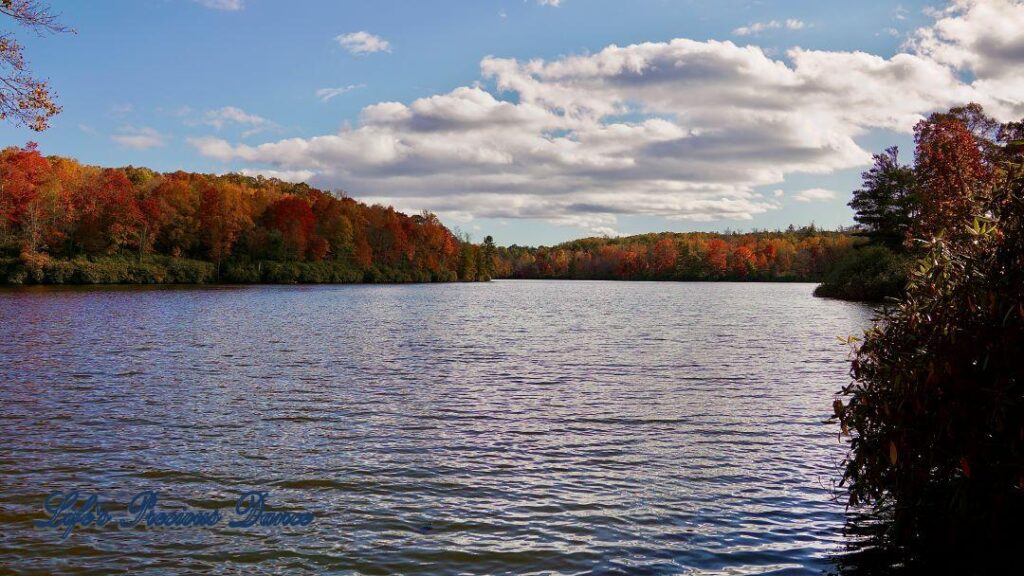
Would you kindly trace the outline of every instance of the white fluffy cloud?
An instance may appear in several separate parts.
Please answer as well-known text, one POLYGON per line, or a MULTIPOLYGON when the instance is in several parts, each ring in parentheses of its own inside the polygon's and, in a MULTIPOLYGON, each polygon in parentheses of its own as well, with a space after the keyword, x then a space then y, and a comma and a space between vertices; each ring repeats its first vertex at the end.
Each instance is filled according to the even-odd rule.
POLYGON ((351 53, 359 55, 380 52, 391 52, 390 42, 380 37, 365 31, 358 31, 337 36, 335 39, 340 45, 351 53))
POLYGON ((144 150, 165 145, 166 137, 153 128, 147 127, 137 127, 127 126, 120 129, 118 134, 111 136, 112 140, 119 145, 128 148, 139 150, 144 150))
MULTIPOLYGON (((916 32, 914 45, 889 58, 864 53, 791 49, 783 59, 772 58, 757 46, 738 46, 731 42, 687 40, 608 47, 596 53, 546 61, 485 58, 481 64, 484 83, 405 103, 383 102, 364 108, 357 126, 310 138, 292 138, 251 146, 209 136, 190 141, 205 156, 279 170, 311 172, 314 184, 347 189, 362 198, 462 217, 536 218, 598 230, 614 230, 617 215, 636 214, 695 220, 742 219, 780 207, 780 197, 765 198, 756 188, 780 183, 793 173, 824 174, 869 163, 871 155, 854 140, 875 128, 908 132, 925 113, 976 100, 1002 119, 1021 116, 1024 90, 1010 90, 1023 80, 1008 70, 1024 36, 1023 28, 1002 27, 990 38, 979 32, 1000 19, 1018 23, 1024 4, 1001 2, 959 2, 939 15, 935 26, 916 32), (994 5, 1003 13, 988 16, 994 5)), ((806 200, 823 200, 821 192, 805 191, 806 200)))
POLYGON ((1024 4, 1017 0, 955 0, 947 8, 932 12, 937 19, 933 26, 918 30, 908 44, 909 48, 942 64, 971 73, 974 77, 973 85, 987 96, 991 104, 999 108, 999 112, 1019 118, 1024 112, 1024 4))
POLYGON ((235 106, 226 106, 221 108, 207 111, 198 119, 187 119, 185 123, 189 125, 208 125, 219 131, 229 125, 236 125, 248 128, 241 134, 244 139, 268 129, 276 127, 275 123, 263 117, 249 113, 235 106))

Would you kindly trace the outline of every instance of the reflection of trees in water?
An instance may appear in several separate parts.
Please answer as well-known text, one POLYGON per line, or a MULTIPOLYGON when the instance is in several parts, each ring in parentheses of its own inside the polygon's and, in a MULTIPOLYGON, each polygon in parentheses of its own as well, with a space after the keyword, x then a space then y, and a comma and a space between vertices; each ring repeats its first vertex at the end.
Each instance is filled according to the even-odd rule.
POLYGON ((844 549, 833 557, 834 568, 828 573, 833 576, 876 575, 906 576, 920 574, 938 575, 953 574, 960 576, 1010 574, 1019 574, 1024 566, 1020 551, 1020 544, 1024 535, 1020 520, 1023 516, 1007 514, 1004 521, 990 520, 985 526, 948 522, 941 513, 919 525, 913 533, 901 533, 890 511, 877 512, 851 511, 847 515, 844 531, 846 542, 844 549))

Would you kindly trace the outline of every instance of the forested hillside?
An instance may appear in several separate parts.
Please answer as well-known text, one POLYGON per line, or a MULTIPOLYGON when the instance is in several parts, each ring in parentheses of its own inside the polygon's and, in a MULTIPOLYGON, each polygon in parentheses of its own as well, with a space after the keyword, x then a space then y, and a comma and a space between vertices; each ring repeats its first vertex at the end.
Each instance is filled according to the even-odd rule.
POLYGON ((389 207, 365 204, 301 184, 235 174, 219 176, 181 172, 163 174, 144 168, 103 168, 83 165, 70 158, 44 157, 32 143, 23 148, 10 147, 0 151, 0 283, 232 282, 360 282, 365 281, 416 282, 488 279, 491 274, 489 252, 458 238, 430 213, 408 216, 389 207))
POLYGON ((552 247, 529 248, 514 246, 498 249, 499 259, 496 272, 498 277, 637 280, 733 280, 756 281, 817 281, 838 261, 851 250, 857 240, 848 233, 820 231, 812 226, 798 229, 791 227, 785 231, 738 233, 658 233, 616 238, 590 238, 568 242, 552 247))

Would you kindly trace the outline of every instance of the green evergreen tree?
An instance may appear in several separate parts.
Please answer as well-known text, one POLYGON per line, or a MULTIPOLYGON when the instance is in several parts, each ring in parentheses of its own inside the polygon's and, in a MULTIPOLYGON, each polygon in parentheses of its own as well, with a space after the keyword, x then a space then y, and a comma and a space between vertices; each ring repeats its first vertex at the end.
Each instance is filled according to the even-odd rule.
POLYGON ((853 219, 866 229, 864 234, 873 241, 897 250, 903 245, 919 204, 916 193, 916 179, 913 167, 899 164, 897 147, 890 147, 881 154, 874 155, 874 166, 862 174, 863 187, 853 192, 853 198, 849 205, 856 213, 853 219))

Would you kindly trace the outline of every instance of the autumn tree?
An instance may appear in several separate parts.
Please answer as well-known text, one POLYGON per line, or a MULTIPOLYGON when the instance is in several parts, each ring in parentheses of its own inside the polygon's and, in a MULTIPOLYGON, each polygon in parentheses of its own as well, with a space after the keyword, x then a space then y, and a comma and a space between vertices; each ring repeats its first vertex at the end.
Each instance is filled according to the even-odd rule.
POLYGON ((368 206, 343 196, 326 193, 306 185, 233 174, 219 176, 179 172, 163 174, 144 168, 107 169, 82 165, 69 158, 43 157, 32 143, 24 148, 0 149, 0 281, 136 281, 141 277, 156 281, 203 281, 215 279, 244 282, 452 281, 462 277, 469 282, 494 276, 497 248, 490 241, 482 250, 459 240, 430 212, 410 217, 384 205, 368 206), (55 263, 48 273, 44 268, 55 258, 74 259, 74 263, 55 263), (102 274, 99 261, 116 261, 102 274), (195 259, 213 263, 217 267, 201 266, 195 259), (263 266, 269 262, 288 265, 263 266))
MULTIPOLYGON (((851 505, 870 505, 895 518, 887 534, 902 548, 917 544, 936 544, 956 550, 958 556, 994 542, 994 552, 1013 552, 1022 535, 1020 519, 1024 504, 1024 376, 1019 354, 1024 348, 1024 153, 1024 142, 1008 141, 992 158, 1000 158, 1004 178, 993 181, 983 160, 986 146, 977 146, 971 126, 948 115, 931 119, 919 128, 920 166, 927 195, 921 218, 936 235, 925 238, 925 256, 914 265, 904 297, 881 310, 879 319, 854 350, 851 381, 833 407, 851 449, 845 461, 845 481, 851 505)), ((1000 567, 976 573, 1001 573, 1000 567)))
MULTIPOLYGON (((8 120, 36 131, 42 131, 48 128, 50 119, 62 110, 55 102, 55 97, 47 82, 37 78, 29 71, 22 47, 10 33, 1 33, 0 38, 0 120, 8 120)), ((56 15, 44 4, 36 0, 0 0, 0 14, 27 28, 38 35, 72 31, 59 23, 56 15)))
POLYGON ((926 239, 941 233, 952 233, 975 215, 974 208, 981 204, 993 177, 993 171, 985 161, 984 150, 975 134, 963 120, 953 114, 936 114, 918 124, 915 129, 917 179, 919 184, 920 216, 915 223, 913 232, 917 237, 926 239))
POLYGON ((231 255, 232 248, 244 229, 253 225, 240 189, 237 185, 230 184, 219 188, 208 185, 201 192, 200 224, 201 236, 209 257, 218 266, 218 273, 224 260, 231 255))
POLYGON ((657 241, 653 248, 653 268, 655 273, 659 276, 667 276, 673 273, 675 268, 678 253, 675 242, 671 237, 666 237, 657 241))
MULTIPOLYGON (((24 149, 9 148, 0 153, 0 240, 5 243, 17 242, 16 232, 32 219, 29 212, 40 187, 49 176, 49 165, 38 151, 35 143, 29 143, 24 149)), ((36 239, 29 239, 27 249, 34 250, 36 239)))
POLYGON ((412 217, 417 226, 419 232, 418 249, 418 257, 419 265, 429 270, 432 274, 437 275, 457 263, 458 257, 460 252, 458 240, 440 221, 435 214, 424 211, 423 213, 412 217))
POLYGON ((192 184, 188 174, 179 172, 167 176, 154 188, 153 195, 157 197, 163 206, 163 217, 160 232, 155 241, 157 250, 175 257, 180 257, 187 254, 199 245, 200 220, 199 216, 201 200, 199 193, 192 184))
POLYGON ((728 268, 728 254, 729 250, 728 245, 724 240, 716 238, 708 242, 707 247, 707 262, 711 273, 716 276, 720 276, 725 274, 728 268))
POLYGON ((76 221, 77 216, 74 206, 75 187, 82 169, 77 163, 64 158, 51 158, 49 162, 48 176, 38 190, 29 207, 30 217, 37 220, 39 225, 38 234, 35 238, 26 230, 28 249, 49 252, 60 252, 65 248, 76 221))
POLYGON ((731 257, 733 274, 742 279, 749 277, 757 272, 755 254, 748 245, 741 245, 734 249, 731 257))
POLYGON ((787 231, 713 234, 700 232, 651 234, 616 238, 592 238, 573 241, 552 247, 527 248, 515 246, 497 249, 497 270, 508 270, 497 277, 644 280, 819 280, 826 270, 851 251, 856 239, 844 232, 824 232, 809 228, 793 228, 787 231))
POLYGON ((477 247, 471 244, 468 234, 462 238, 460 249, 458 272, 459 281, 475 281, 478 275, 477 264, 477 247))
POLYGON ((951 120, 959 122, 969 131, 985 162, 991 166, 997 163, 1002 159, 1005 148, 999 139, 1002 132, 1007 125, 986 114, 982 106, 976 103, 972 103, 967 105, 951 108, 948 112, 931 114, 929 121, 936 122, 940 120, 951 120))
POLYGON ((132 185, 122 170, 106 169, 87 177, 76 200, 76 209, 80 215, 74 235, 75 242, 85 252, 91 254, 114 254, 125 248, 138 248, 141 239, 144 215, 138 204, 132 185))
POLYGON ((281 259, 290 260, 303 260, 307 258, 315 233, 316 219, 310 206, 307 202, 299 198, 288 196, 277 201, 267 210, 266 221, 268 228, 279 233, 283 251, 281 259))
POLYGON ((351 222, 346 216, 343 203, 330 195, 325 194, 317 197, 312 206, 316 222, 316 234, 325 240, 330 254, 335 258, 350 254, 353 248, 353 227, 351 222))

